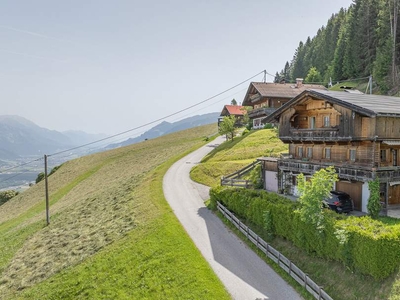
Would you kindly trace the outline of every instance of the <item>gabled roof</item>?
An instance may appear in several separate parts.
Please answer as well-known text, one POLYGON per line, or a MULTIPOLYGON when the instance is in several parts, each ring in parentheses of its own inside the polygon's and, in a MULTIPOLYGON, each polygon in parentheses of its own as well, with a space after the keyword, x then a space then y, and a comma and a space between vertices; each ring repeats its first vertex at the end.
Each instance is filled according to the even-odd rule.
POLYGON ((320 85, 302 84, 297 87, 296 84, 288 83, 282 84, 284 83, 275 83, 255 82, 251 82, 247 91, 245 97, 243 101, 243 105, 248 105, 252 103, 250 98, 252 94, 258 93, 262 97, 280 98, 291 99, 295 97, 305 90, 310 89, 320 89, 327 90, 324 86, 320 85))
POLYGON ((221 113, 221 116, 232 115, 243 115, 247 112, 246 111, 243 106, 237 105, 225 105, 221 113))
POLYGON ((371 117, 382 116, 400 117, 400 97, 384 96, 380 95, 358 94, 334 91, 327 91, 311 89, 303 92, 299 95, 286 103, 272 114, 263 119, 263 122, 269 122, 279 119, 279 116, 287 109, 302 101, 304 97, 309 96, 315 99, 325 100, 333 104, 336 104, 351 109, 359 114, 371 117))

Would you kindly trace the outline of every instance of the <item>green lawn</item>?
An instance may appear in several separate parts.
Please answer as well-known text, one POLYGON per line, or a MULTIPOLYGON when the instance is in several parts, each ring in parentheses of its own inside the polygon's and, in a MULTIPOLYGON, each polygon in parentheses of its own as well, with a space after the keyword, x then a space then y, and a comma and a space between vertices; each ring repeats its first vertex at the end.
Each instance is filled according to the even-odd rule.
POLYGON ((77 159, 66 163, 49 178, 51 205, 51 226, 44 226, 43 183, 38 184, 0 207, 0 241, 0 299, 178 299, 230 299, 223 286, 185 232, 164 199, 162 189, 162 177, 170 165, 184 154, 204 144, 204 137, 216 132, 216 125, 211 125, 184 131, 134 145, 77 159))
POLYGON ((263 129, 250 132, 244 136, 236 137, 233 142, 231 141, 227 141, 222 144, 205 157, 199 165, 192 169, 191 174, 191 178, 196 181, 211 186, 218 185, 221 176, 227 175, 236 171, 253 162, 256 158, 266 156, 277 156, 281 153, 288 152, 288 146, 282 143, 277 136, 276 130, 272 129, 263 129))

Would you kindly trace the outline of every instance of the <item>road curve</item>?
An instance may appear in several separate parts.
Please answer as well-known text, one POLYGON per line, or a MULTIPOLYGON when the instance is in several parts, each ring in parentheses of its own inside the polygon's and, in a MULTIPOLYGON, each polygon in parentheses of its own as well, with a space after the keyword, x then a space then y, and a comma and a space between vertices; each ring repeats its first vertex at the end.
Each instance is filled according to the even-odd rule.
POLYGON ((203 201, 208 198, 208 187, 196 183, 190 180, 189 173, 192 167, 217 145, 223 141, 222 136, 212 142, 191 153, 174 164, 167 172, 163 180, 163 188, 165 197, 179 220, 205 258, 233 298, 247 300, 254 299, 302 299, 297 292, 280 277, 273 270, 233 233, 209 210, 205 206, 203 201))

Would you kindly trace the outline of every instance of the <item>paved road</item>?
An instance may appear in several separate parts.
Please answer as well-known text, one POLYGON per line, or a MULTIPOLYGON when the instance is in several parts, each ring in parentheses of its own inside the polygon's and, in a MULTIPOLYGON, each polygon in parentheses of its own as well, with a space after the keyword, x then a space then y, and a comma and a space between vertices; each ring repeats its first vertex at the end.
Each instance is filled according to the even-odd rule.
POLYGON ((242 299, 246 300, 253 299, 301 299, 297 292, 280 277, 246 245, 234 234, 210 211, 205 206, 203 201, 208 199, 208 187, 192 182, 189 177, 190 169, 196 164, 223 139, 219 138, 181 159, 170 168, 164 177, 163 186, 165 196, 175 214, 205 258, 223 283, 233 299, 242 299))

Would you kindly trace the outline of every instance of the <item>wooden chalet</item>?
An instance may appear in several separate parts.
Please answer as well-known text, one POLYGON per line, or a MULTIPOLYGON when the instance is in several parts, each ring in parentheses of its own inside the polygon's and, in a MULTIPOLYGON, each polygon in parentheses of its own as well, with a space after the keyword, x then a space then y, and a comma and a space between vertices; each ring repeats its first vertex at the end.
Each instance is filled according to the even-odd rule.
POLYGON ((303 84, 303 79, 297 78, 295 84, 285 83, 286 82, 279 83, 251 82, 243 101, 242 106, 249 106, 253 108, 249 113, 249 118, 252 120, 254 129, 258 129, 263 128, 262 120, 266 117, 291 99, 295 97, 305 90, 308 89, 326 89, 324 86, 318 85, 303 84))
POLYGON ((218 119, 218 126, 225 116, 231 116, 231 115, 235 116, 236 120, 235 126, 239 127, 244 126, 244 116, 247 112, 244 106, 238 105, 225 105, 218 119))
POLYGON ((297 194, 296 176, 302 172, 306 177, 311 175, 319 169, 334 166, 338 174, 339 180, 334 188, 348 193, 353 199, 356 209, 367 213, 367 204, 370 193, 367 182, 379 177, 381 201, 386 209, 400 208, 400 98, 394 97, 317 90, 306 90, 264 119, 263 122, 279 122, 279 138, 289 145, 289 157, 278 160, 278 186, 280 190, 284 190, 293 195, 297 194))

